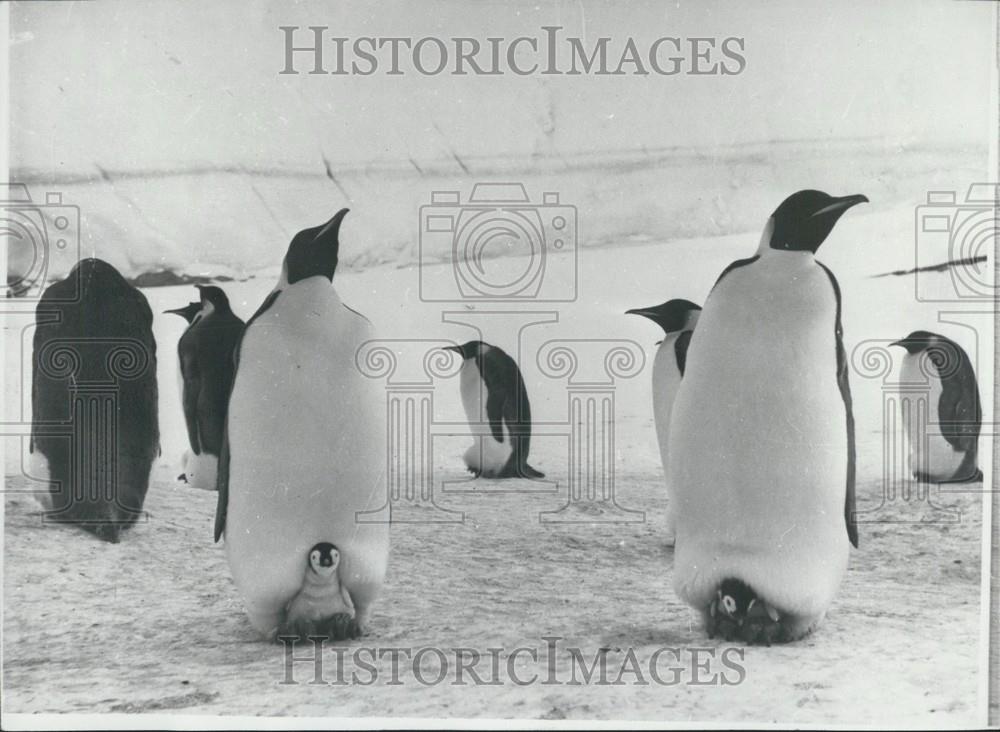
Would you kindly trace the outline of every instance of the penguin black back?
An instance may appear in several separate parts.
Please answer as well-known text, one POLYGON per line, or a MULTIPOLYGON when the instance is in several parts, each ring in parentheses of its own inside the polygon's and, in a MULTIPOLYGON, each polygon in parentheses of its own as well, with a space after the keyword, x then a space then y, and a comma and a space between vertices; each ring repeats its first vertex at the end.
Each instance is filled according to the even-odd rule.
POLYGON ((103 539, 117 543, 120 533, 140 517, 149 481, 150 470, 159 450, 156 366, 156 346, 152 331, 152 312, 144 295, 126 281, 114 267, 96 258, 80 261, 67 279, 49 286, 38 303, 34 338, 32 399, 33 417, 31 447, 48 460, 53 511, 47 520, 74 523, 103 539), (109 393, 115 397, 116 411, 95 413, 92 404, 106 405, 109 393), (69 289, 78 287, 79 297, 73 298, 69 289))
POLYGON ((197 286, 200 294, 199 313, 195 320, 182 336, 178 344, 178 352, 184 384, 182 398, 186 424, 191 448, 196 455, 204 452, 216 456, 220 455, 229 395, 235 370, 233 355, 244 326, 243 321, 231 311, 228 299, 223 290, 215 286, 197 286))

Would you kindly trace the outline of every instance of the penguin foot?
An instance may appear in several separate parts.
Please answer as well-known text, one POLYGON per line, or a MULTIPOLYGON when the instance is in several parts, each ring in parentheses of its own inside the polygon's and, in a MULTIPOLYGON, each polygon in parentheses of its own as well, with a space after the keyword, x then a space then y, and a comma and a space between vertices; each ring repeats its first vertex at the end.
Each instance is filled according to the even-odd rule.
POLYGON ((478 478, 481 477, 481 470, 470 467, 467 467, 467 472, 469 472, 474 478, 478 478))
POLYGON ((527 479, 541 479, 545 478, 545 474, 537 470, 525 463, 518 472, 519 473, 519 477, 527 479))
POLYGON ((780 621, 780 614, 772 607, 759 599, 752 603, 742 624, 740 638, 750 645, 762 643, 769 647, 774 642, 783 642, 787 640, 784 627, 780 621))
POLYGON ((363 635, 362 630, 354 617, 346 613, 338 613, 329 617, 316 620, 305 618, 301 618, 288 622, 283 623, 278 629, 275 639, 280 642, 288 640, 302 642, 316 638, 322 642, 348 640, 359 638, 363 635))
POLYGON ((177 476, 176 480, 179 482, 188 483, 188 481, 186 473, 181 473, 181 474, 177 476))
POLYGON ((973 474, 961 477, 955 476, 943 479, 933 477, 925 473, 918 471, 913 471, 913 476, 916 481, 926 484, 962 484, 979 482, 983 481, 984 477, 981 470, 977 469, 973 474))

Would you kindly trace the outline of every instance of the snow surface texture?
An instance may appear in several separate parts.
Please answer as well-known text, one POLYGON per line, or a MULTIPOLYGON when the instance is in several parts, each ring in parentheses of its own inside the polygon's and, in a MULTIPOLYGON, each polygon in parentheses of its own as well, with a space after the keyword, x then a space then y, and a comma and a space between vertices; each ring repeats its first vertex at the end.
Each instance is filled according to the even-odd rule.
MULTIPOLYGON (((837 196, 862 191, 879 207, 923 204, 928 190, 951 190, 960 185, 959 201, 970 183, 986 179, 985 151, 975 147, 909 145, 876 140, 790 142, 722 147, 676 148, 630 153, 596 153, 554 158, 457 158, 396 167, 377 164, 331 169, 318 154, 314 167, 163 170, 106 170, 54 180, 30 170, 14 171, 12 179, 29 185, 33 201, 44 201, 46 192, 62 193, 63 204, 80 207, 80 254, 104 257, 128 277, 166 270, 193 276, 241 277, 280 264, 288 240, 300 229, 326 220, 344 205, 353 210, 344 223, 341 269, 358 271, 374 265, 451 261, 451 239, 421 232, 420 207, 430 204, 435 191, 458 192, 461 203, 445 212, 467 205, 474 182, 522 182, 531 204, 542 205, 545 193, 558 193, 559 205, 575 207, 577 214, 576 244, 582 248, 759 232, 769 214, 786 195, 802 188, 819 188, 837 196)), ((49 278, 64 276, 77 259, 73 250, 52 257, 49 278)), ((507 253, 503 247, 488 247, 486 258, 507 253)), ((867 252, 860 264, 881 258, 885 253, 867 252)), ((912 266, 912 259, 899 252, 903 265, 912 266)), ((39 206, 50 217, 61 212, 39 206)))
MULTIPOLYGON (((176 344, 184 322, 159 312, 191 301, 195 290, 186 286, 148 289, 158 344, 163 450, 146 503, 149 518, 113 547, 72 528, 44 526, 18 462, 27 447, 8 439, 5 566, 5 706, 8 711, 169 711, 252 714, 578 718, 970 725, 977 722, 980 614, 981 489, 979 485, 931 493, 936 504, 959 512, 953 523, 915 496, 883 504, 882 380, 852 375, 859 450, 858 509, 872 509, 837 599, 817 634, 791 646, 746 649, 747 679, 737 687, 577 685, 422 686, 404 660, 400 686, 387 686, 389 659, 375 661, 381 680, 373 686, 309 686, 311 665, 296 666, 297 685, 286 685, 282 648, 260 642, 248 624, 219 545, 211 543, 215 495, 174 482, 186 441, 176 382, 176 344)), ((466 514, 463 524, 396 524, 385 592, 375 609, 370 646, 505 648, 544 647, 543 635, 560 636, 590 659, 601 648, 615 670, 630 647, 644 664, 659 646, 724 647, 706 639, 696 617, 670 591, 672 550, 663 543, 665 500, 651 406, 650 376, 656 329, 623 311, 678 296, 701 302, 724 265, 755 251, 763 219, 785 195, 802 186, 869 195, 873 202, 846 215, 818 255, 841 279, 847 352, 869 339, 894 340, 917 328, 941 331, 964 345, 982 375, 990 336, 970 329, 939 323, 939 305, 914 301, 914 276, 874 279, 870 276, 914 264, 914 210, 931 190, 963 187, 980 176, 977 156, 904 156, 912 174, 879 175, 886 158, 801 158, 793 175, 768 155, 732 167, 706 159, 695 184, 671 162, 526 180, 533 196, 551 181, 580 212, 578 299, 551 308, 558 320, 523 331, 521 363, 536 422, 566 420, 566 382, 543 375, 534 354, 549 339, 631 339, 646 352, 643 370, 615 385, 613 461, 618 504, 645 512, 644 523, 604 523, 600 514, 568 514, 576 523, 541 524, 539 514, 565 504, 567 464, 566 438, 535 437, 530 460, 555 483, 476 481, 442 492, 441 482, 466 479, 461 454, 468 445, 457 377, 435 380, 434 421, 458 423, 457 436, 435 438, 432 461, 438 505, 466 514), (595 188, 583 179, 599 173, 608 185, 595 188)), ((83 229, 95 252, 134 274, 159 265, 191 272, 277 268, 290 234, 322 220, 344 203, 329 180, 218 175, 69 186, 65 195, 88 212, 83 229), (266 185, 268 206, 250 201, 266 185)), ((362 171, 346 179, 357 202, 341 233, 343 270, 335 279, 342 299, 368 316, 384 338, 465 341, 478 335, 443 318, 483 318, 483 339, 516 353, 516 334, 490 304, 421 302, 414 246, 417 209, 435 188, 467 190, 480 171, 471 175, 368 181, 362 171)), ((249 317, 275 282, 269 271, 225 286, 238 315, 249 317)), ((31 318, 6 321, 8 374, 30 362, 31 318)), ((30 369, 21 381, 9 377, 6 398, 30 419, 30 369)), ((441 263, 422 270, 435 288, 454 282, 451 267, 441 263)), ((401 363, 418 347, 399 343, 401 363)), ((518 661, 524 676, 544 669, 518 661)), ((949 274, 934 272, 932 286, 942 286, 949 274)), ((992 402, 990 384, 982 384, 984 406, 992 402)), ((565 653, 558 674, 570 676, 565 653)))

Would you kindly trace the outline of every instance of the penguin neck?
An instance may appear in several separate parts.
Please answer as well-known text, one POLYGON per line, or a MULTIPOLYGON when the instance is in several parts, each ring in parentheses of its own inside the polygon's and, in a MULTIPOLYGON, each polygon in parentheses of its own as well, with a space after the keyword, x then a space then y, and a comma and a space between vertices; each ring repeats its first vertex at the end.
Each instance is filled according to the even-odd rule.
POLYGON ((690 331, 694 330, 701 314, 701 310, 692 310, 688 312, 684 326, 681 330, 681 332, 690 331))
POLYGON ((215 307, 210 301, 206 300, 203 304, 202 308, 195 316, 191 324, 194 325, 211 315, 215 312, 215 307))
POLYGON ((306 574, 300 594, 305 597, 316 598, 328 596, 334 593, 338 593, 340 588, 339 576, 338 572, 335 572, 327 578, 321 578, 314 572, 310 570, 306 574))
POLYGON ((283 293, 281 298, 288 301, 308 302, 317 304, 336 305, 340 303, 340 299, 331 281, 320 275, 298 281, 291 285, 284 283, 275 288, 283 293))

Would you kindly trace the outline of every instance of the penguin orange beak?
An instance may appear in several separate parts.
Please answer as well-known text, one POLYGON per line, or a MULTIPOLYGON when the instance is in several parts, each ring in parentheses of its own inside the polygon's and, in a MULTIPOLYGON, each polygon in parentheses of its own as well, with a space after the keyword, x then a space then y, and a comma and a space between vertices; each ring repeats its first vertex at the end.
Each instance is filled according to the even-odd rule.
POLYGON ((442 350, 447 350, 455 352, 460 354, 460 356, 462 352, 461 347, 457 346, 445 346, 447 347, 442 347, 442 350))
POLYGON ((833 202, 811 214, 812 217, 828 214, 834 214, 838 217, 848 209, 861 203, 868 203, 869 199, 864 194, 856 194, 837 198, 835 198, 833 202))
POLYGON ((179 308, 175 309, 171 309, 163 311, 164 314, 174 314, 179 315, 183 317, 185 308, 179 308))

